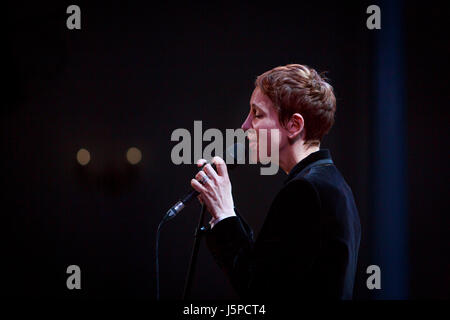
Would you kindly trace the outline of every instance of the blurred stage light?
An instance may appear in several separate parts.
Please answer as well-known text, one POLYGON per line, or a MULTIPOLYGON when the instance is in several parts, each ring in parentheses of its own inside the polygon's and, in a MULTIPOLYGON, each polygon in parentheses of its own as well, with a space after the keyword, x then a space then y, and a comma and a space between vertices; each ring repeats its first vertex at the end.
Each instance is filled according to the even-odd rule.
POLYGON ((90 155, 89 151, 83 148, 78 151, 76 156, 79 163, 79 164, 83 165, 83 166, 88 164, 90 160, 90 155))
POLYGON ((126 157, 129 162, 130 163, 134 165, 140 162, 142 158, 142 154, 140 150, 138 148, 132 147, 130 148, 129 148, 126 154, 126 157))

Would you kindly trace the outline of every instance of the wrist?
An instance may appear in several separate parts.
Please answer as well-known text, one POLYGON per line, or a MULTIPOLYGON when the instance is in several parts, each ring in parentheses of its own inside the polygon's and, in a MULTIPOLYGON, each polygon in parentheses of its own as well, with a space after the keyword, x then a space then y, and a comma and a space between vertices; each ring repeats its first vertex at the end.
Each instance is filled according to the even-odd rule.
POLYGON ((225 211, 221 211, 221 213, 219 214, 214 214, 210 222, 211 223, 215 223, 219 221, 229 217, 236 216, 234 210, 229 210, 225 211))
POLYGON ((223 211, 219 214, 215 215, 214 219, 217 220, 221 220, 228 217, 235 216, 236 216, 234 209, 229 209, 231 210, 223 211))
POLYGON ((218 218, 213 217, 209 222, 211 229, 218 223, 223 220, 236 216, 235 214, 233 215, 229 214, 231 215, 226 215, 226 216, 224 215, 218 218))

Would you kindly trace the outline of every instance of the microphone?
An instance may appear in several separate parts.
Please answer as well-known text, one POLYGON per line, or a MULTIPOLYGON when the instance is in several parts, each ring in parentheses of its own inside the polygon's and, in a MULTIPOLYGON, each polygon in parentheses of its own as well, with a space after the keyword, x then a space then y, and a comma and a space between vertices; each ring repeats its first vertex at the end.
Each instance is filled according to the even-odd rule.
MULTIPOLYGON (((244 164, 246 156, 245 151, 245 146, 240 143, 236 143, 226 149, 226 162, 232 159, 234 163, 227 165, 227 169, 230 171, 236 168, 238 164, 244 164)), ((195 190, 191 187, 191 191, 185 195, 182 199, 169 209, 162 221, 165 222, 173 218, 191 202, 193 198, 200 194, 195 190)), ((215 164, 211 164, 215 171, 216 169, 215 164)), ((209 163, 209 161, 202 166, 202 170, 205 165, 209 163)))

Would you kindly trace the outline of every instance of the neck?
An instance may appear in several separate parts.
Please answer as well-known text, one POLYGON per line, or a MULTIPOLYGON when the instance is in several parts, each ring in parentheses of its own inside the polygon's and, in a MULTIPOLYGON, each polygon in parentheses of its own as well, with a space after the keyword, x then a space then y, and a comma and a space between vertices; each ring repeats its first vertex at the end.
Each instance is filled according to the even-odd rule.
POLYGON ((312 153, 320 150, 320 145, 307 147, 302 143, 298 145, 293 145, 288 148, 286 148, 287 150, 280 151, 280 167, 287 175, 295 165, 312 153))

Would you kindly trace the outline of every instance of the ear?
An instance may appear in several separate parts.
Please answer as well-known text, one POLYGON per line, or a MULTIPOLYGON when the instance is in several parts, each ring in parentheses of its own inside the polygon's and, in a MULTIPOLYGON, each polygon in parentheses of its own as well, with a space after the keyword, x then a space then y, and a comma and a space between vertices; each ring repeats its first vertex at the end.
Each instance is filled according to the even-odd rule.
POLYGON ((301 114, 297 113, 294 113, 291 117, 286 125, 286 129, 288 138, 293 139, 294 139, 301 134, 304 128, 304 120, 301 114))

